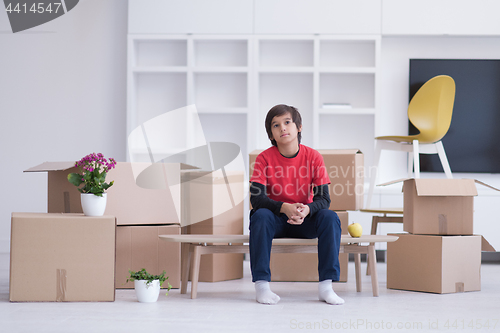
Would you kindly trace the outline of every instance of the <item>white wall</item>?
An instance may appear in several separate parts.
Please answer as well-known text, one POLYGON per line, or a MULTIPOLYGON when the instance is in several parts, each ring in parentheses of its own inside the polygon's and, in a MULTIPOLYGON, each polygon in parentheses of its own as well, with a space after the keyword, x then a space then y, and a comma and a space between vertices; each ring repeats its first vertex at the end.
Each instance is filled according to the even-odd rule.
POLYGON ((57 19, 35 28, 14 34, 11 31, 5 11, 0 10, 0 169, 2 186, 0 212, 0 252, 9 252, 10 212, 46 212, 47 174, 23 173, 23 170, 46 161, 74 161, 91 152, 101 152, 108 157, 113 157, 120 161, 126 161, 126 136, 125 125, 126 103, 126 47, 127 25, 127 0, 82 0, 74 9, 57 19))

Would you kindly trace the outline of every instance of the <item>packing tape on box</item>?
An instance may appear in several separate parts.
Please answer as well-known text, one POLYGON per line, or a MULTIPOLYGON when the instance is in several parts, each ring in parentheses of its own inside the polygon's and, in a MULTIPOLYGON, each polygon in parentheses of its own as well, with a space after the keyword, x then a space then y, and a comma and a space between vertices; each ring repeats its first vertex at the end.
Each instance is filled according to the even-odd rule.
POLYGON ((70 196, 68 191, 66 191, 63 193, 64 199, 64 213, 69 213, 71 212, 70 208, 70 196))
POLYGON ((64 269, 57 269, 56 272, 57 276, 56 283, 57 283, 56 288, 56 301, 61 302, 61 301, 65 301, 66 297, 66 281, 67 277, 66 270, 64 269))
POLYGON ((462 282, 457 282, 455 285, 455 292, 458 293, 463 293, 465 290, 464 283, 462 282))
POLYGON ((443 214, 439 214, 438 216, 438 220, 439 226, 438 226, 440 235, 441 234, 448 234, 448 225, 447 216, 443 214))

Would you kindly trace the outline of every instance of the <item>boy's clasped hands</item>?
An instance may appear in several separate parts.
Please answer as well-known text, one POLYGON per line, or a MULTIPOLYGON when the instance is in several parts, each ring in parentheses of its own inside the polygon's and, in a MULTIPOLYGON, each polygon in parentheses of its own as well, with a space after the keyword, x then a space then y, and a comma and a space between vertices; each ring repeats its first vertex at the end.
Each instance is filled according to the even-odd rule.
POLYGON ((292 203, 294 204, 287 203, 283 203, 280 212, 286 214, 289 219, 287 221, 289 224, 298 225, 302 224, 304 222, 304 218, 309 214, 310 210, 308 205, 305 205, 301 203, 292 203))

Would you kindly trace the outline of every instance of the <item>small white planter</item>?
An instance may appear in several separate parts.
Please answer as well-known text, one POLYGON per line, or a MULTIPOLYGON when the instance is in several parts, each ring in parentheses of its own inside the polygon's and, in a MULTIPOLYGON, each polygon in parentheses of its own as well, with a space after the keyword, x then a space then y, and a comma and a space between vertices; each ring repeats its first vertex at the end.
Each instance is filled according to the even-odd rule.
POLYGON ((97 196, 91 193, 81 193, 81 200, 82 208, 84 215, 89 216, 103 216, 106 208, 107 197, 107 193, 103 193, 102 197, 97 196))
POLYGON ((158 299, 160 291, 160 280, 154 280, 148 285, 146 280, 134 280, 134 283, 136 295, 139 302, 156 302, 158 299))

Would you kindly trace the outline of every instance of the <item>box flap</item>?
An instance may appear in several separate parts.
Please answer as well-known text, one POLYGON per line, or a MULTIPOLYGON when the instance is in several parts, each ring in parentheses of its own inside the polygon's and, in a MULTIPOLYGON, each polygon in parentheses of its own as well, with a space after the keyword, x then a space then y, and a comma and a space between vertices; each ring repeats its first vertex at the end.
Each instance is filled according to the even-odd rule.
POLYGON ((198 169, 199 169, 199 167, 193 166, 188 164, 182 163, 180 163, 180 169, 183 170, 198 169))
POLYGON ((391 181, 384 183, 379 184, 376 186, 386 186, 394 184, 401 182, 403 182, 411 178, 402 178, 400 179, 399 179, 391 181))
POLYGON ((340 155, 345 155, 362 154, 361 150, 357 149, 318 149, 317 151, 321 153, 321 154, 340 155))
POLYGON ((33 167, 23 171, 26 172, 38 172, 57 171, 66 170, 71 168, 75 166, 75 161, 72 162, 66 161, 62 162, 45 162, 39 165, 33 167))
POLYGON ((492 245, 482 236, 481 237, 481 251, 492 252, 496 252, 496 251, 492 245))
MULTIPOLYGON (((424 196, 426 195, 431 196, 473 196, 477 195, 477 191, 475 187, 472 183, 473 182, 484 186, 497 191, 500 191, 500 190, 492 186, 478 180, 468 179, 454 179, 450 181, 449 179, 415 179, 417 182, 417 187, 418 195, 424 196), (450 191, 456 186, 461 189, 471 193, 471 194, 425 194, 423 193, 428 191, 435 192, 434 188, 439 188, 439 190, 450 191), (448 189, 440 188, 442 184, 437 184, 440 182, 446 183, 450 185, 446 185, 448 189), (452 184, 456 181, 466 181, 466 184, 456 185, 458 184, 452 184)), ((391 185, 409 180, 414 178, 402 178, 379 184, 376 186, 386 186, 391 185)))
POLYGON ((476 196, 478 195, 474 179, 414 179, 416 186, 417 195, 420 196, 476 196))
POLYGON ((265 150, 261 149, 256 149, 249 153, 249 155, 258 155, 265 150))
POLYGON ((500 189, 498 189, 492 186, 477 180, 475 180, 475 182, 491 189, 498 191, 500 191, 500 189))

